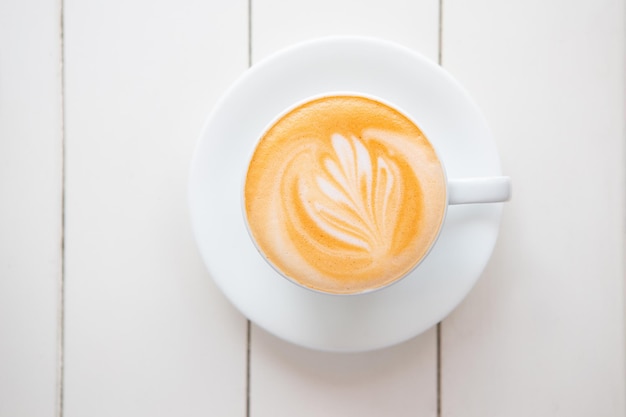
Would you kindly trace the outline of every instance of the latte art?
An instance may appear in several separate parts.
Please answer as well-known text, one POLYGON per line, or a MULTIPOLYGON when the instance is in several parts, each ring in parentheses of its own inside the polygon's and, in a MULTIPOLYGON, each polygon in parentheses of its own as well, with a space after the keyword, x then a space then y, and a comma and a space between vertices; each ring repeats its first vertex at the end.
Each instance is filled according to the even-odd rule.
MULTIPOLYGON (((290 220, 294 225, 300 222, 299 212, 305 214, 304 222, 312 223, 320 232, 319 236, 327 236, 337 241, 337 246, 366 254, 370 257, 377 257, 373 254, 388 253, 391 249, 403 192, 407 192, 398 164, 380 148, 378 155, 372 155, 367 147, 360 139, 353 137, 349 140, 339 134, 334 134, 331 139, 334 154, 327 154, 319 157, 320 161, 311 161, 320 165, 319 171, 295 171, 297 194, 289 198, 293 203, 284 204, 284 209, 291 214, 290 220)), ((289 194, 290 184, 284 184, 284 196, 289 194)), ((419 185, 414 178, 412 178, 417 191, 419 185)), ((314 234, 311 239, 317 240, 314 234)), ((329 251, 336 248, 328 247, 329 251)))
POLYGON ((441 165, 432 148, 417 126, 397 111, 375 100, 353 96, 331 96, 311 101, 292 110, 268 130, 257 146, 247 172, 244 193, 246 217, 251 234, 260 251, 274 267, 284 275, 310 288, 333 293, 350 293, 374 289, 394 281, 407 273, 422 259, 436 237, 445 211, 445 179, 441 165))
MULTIPOLYGON (((303 248, 300 255, 326 274, 343 275, 345 279, 396 256, 419 227, 421 210, 421 191, 418 181, 405 162, 388 154, 383 144, 375 138, 369 139, 367 144, 355 136, 348 139, 337 133, 330 137, 331 150, 323 146, 308 147, 307 151, 294 157, 294 163, 288 164, 282 178, 282 209, 287 215, 291 241, 300 240, 303 248), (408 216, 405 220, 412 220, 399 227, 400 215, 408 216), (346 258, 351 258, 349 269, 341 271, 346 258), (320 256, 325 258, 326 262, 316 263, 320 256), (402 198, 411 193, 413 198, 402 198)), ((385 136, 382 132, 377 132, 379 137, 385 136)))

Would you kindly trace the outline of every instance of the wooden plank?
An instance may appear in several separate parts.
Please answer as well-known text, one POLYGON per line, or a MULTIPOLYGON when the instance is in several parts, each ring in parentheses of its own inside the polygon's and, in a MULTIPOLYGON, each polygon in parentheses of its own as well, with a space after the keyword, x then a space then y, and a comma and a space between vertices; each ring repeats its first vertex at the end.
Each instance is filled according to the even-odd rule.
POLYGON ((438 55, 438 32, 439 28, 438 13, 438 1, 431 0, 409 4, 405 1, 397 0, 387 1, 384 5, 379 2, 370 0, 365 1, 347 0, 336 1, 328 0, 301 2, 282 2, 278 0, 253 0, 251 13, 252 53, 254 63, 271 53, 298 42, 323 36, 338 35, 357 35, 378 37, 403 44, 416 50, 435 61, 438 55))
POLYGON ((253 326, 251 351, 251 415, 266 416, 381 416, 385 415, 404 416, 422 415, 436 416, 436 350, 435 331, 431 330, 405 343, 379 351, 351 354, 335 354, 310 350, 289 344, 253 326))
POLYGON ((66 361, 65 416, 189 416, 193 415, 244 416, 246 401, 246 321, 225 299, 210 279, 196 249, 188 214, 186 188, 192 153, 208 113, 221 93, 246 69, 248 61, 247 2, 194 1, 170 2, 136 1, 65 1, 67 160, 66 284, 66 361))
MULTIPOLYGON (((313 351, 289 345, 253 325, 251 338, 250 397, 251 416, 342 416, 349 415, 370 416, 391 415, 396 416, 435 415, 437 402, 436 385, 436 333, 433 329, 407 343, 386 350, 355 354, 334 354, 313 351)), ((255 0, 252 4, 252 55, 255 62, 277 50, 297 42, 321 36, 343 34, 374 36, 398 42, 415 49, 436 61, 438 49, 438 5, 436 1, 421 2, 387 1, 384 6, 375 2, 349 1, 283 2, 276 0, 255 0)))
POLYGON ((624 225, 625 201, 624 165, 624 3, 618 0, 497 2, 484 0, 445 0, 443 14, 443 64, 467 86, 485 112, 501 151, 504 172, 514 178, 514 197, 505 209, 500 239, 487 272, 465 302, 442 325, 442 396, 443 416, 624 416, 624 225))
POLYGON ((60 5, 58 1, 31 0, 27 1, 7 1, 0 3, 0 193, 2 201, 0 210, 0 416, 54 416, 57 405, 57 363, 58 293, 61 273, 62 207, 62 138, 60 5))

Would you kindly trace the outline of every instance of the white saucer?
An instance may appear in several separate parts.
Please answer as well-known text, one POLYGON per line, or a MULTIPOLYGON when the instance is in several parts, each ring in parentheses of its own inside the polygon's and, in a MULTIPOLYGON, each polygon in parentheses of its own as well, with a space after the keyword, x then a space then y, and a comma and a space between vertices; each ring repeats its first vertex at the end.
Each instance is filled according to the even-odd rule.
POLYGON ((412 338, 440 321, 464 298, 481 274, 491 254, 498 234, 502 204, 451 206, 439 240, 428 257, 416 270, 399 282, 382 290, 358 296, 337 296, 321 294, 301 288, 278 275, 258 253, 247 232, 242 214, 240 197, 244 171, 256 140, 277 114, 309 97, 336 91, 352 91, 374 96, 395 104, 416 121, 437 149, 446 166, 448 178, 500 175, 499 157, 489 130, 479 110, 462 87, 440 67, 413 51, 398 45, 374 39, 351 37, 333 37, 309 42, 286 49, 264 60, 245 73, 220 100, 209 119, 197 147, 192 166, 189 189, 189 201, 194 230, 199 248, 211 276, 230 301, 249 319, 276 336, 305 347, 333 351, 362 351, 386 347, 412 338))

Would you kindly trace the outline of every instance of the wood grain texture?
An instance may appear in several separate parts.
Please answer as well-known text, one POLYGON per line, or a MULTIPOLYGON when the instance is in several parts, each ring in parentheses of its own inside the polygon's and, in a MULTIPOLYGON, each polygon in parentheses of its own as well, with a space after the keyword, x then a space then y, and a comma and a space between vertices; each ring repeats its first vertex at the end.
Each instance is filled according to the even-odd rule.
POLYGON ((391 0, 383 3, 377 0, 325 0, 301 2, 283 2, 279 0, 252 0, 252 22, 251 26, 253 62, 257 62, 271 53, 295 43, 323 36, 340 35, 356 35, 377 37, 403 44, 436 61, 438 53, 438 1, 432 0, 417 2, 408 2, 400 0, 391 0))
POLYGON ((66 355, 65 416, 244 416, 246 401, 246 322, 215 287, 201 261, 194 242, 187 207, 187 182, 192 153, 207 115, 220 94, 248 66, 247 3, 243 1, 224 2, 212 1, 65 1, 66 122, 67 142, 66 272, 66 355))
POLYGON ((485 112, 501 151, 504 172, 514 178, 514 197, 505 208, 501 236, 486 274, 463 304, 442 325, 442 395, 444 416, 624 416, 624 312, 623 308, 625 183, 624 178, 624 3, 616 0, 506 2, 445 0, 443 15, 443 63, 469 90, 485 112))
MULTIPOLYGON (((435 416, 437 407, 436 378, 436 331, 432 329, 411 341, 387 350, 356 354, 335 354, 312 351, 290 345, 253 326, 251 342, 250 385, 250 415, 257 417, 270 416, 334 416, 357 415, 364 417, 385 415, 402 416, 435 416)), ((417 2, 391 1, 383 3, 372 1, 349 1, 283 2, 275 0, 252 0, 252 55, 254 63, 277 50, 301 41, 328 35, 356 35, 373 36, 397 42, 417 50, 436 62, 438 52, 438 1, 417 2)))
POLYGON ((57 404, 57 343, 58 293, 61 273, 62 251, 62 140, 60 3, 53 0, 30 0, 26 1, 4 1, 0 3, 0 276, 0 416, 55 416, 57 404))
POLYGON ((314 351, 295 346, 278 339, 253 325, 252 337, 251 378, 251 416, 290 416, 295 415, 303 417, 323 416, 436 416, 436 348, 435 331, 431 330, 405 343, 378 351, 353 354, 340 354, 314 351))

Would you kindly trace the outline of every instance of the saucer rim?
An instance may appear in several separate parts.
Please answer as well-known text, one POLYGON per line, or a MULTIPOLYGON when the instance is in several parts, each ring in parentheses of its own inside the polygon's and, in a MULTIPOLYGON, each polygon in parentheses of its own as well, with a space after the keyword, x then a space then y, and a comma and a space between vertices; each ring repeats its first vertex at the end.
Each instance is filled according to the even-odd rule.
MULTIPOLYGON (((496 225, 496 232, 491 231, 492 238, 486 255, 481 262, 480 273, 472 279, 470 285, 459 291, 460 297, 449 308, 441 309, 438 319, 419 331, 403 335, 394 339, 376 340, 352 346, 336 347, 332 343, 304 341, 296 337, 290 337, 289 332, 277 329, 282 325, 276 323, 276 319, 263 319, 258 311, 237 295, 237 290, 229 287, 227 281, 215 276, 211 266, 212 254, 205 253, 202 242, 205 237, 198 228, 197 214, 194 208, 197 189, 194 185, 195 168, 200 162, 203 143, 207 141, 209 129, 219 115, 219 111, 230 96, 256 74, 273 65, 278 61, 289 58, 292 53, 308 48, 318 48, 328 44, 336 45, 341 43, 345 46, 355 43, 387 48, 410 56, 431 69, 446 77, 448 82, 456 87, 459 94, 464 95, 464 99, 473 105, 476 114, 482 118, 481 122, 487 127, 482 113, 466 91, 451 75, 431 61, 414 51, 404 46, 391 42, 375 38, 356 36, 332 36, 307 41, 285 48, 269 56, 245 72, 219 99, 204 126, 192 159, 188 192, 188 198, 194 235, 207 269, 220 289, 233 304, 245 315, 265 330, 281 338, 302 346, 319 350, 356 352, 377 349, 397 344, 413 337, 435 324, 450 313, 467 294, 481 275, 490 257, 496 242, 502 208, 500 203, 490 205, 494 208, 490 216, 491 226, 496 225)), ((313 292, 318 297, 362 297, 373 292, 352 295, 336 294, 320 294, 313 292)), ((399 282, 411 279, 411 273, 390 285, 374 292, 379 293, 384 292, 399 282)), ((496 170, 492 169, 491 175, 500 175, 499 159, 495 160, 496 170)), ((368 96, 378 96, 360 92, 356 94, 368 96)), ((440 228, 438 239, 442 233, 445 225, 440 228)), ((327 95, 333 92, 324 92, 317 95, 327 95)), ((394 102, 383 97, 385 103, 394 102)), ((402 112, 414 120, 409 112, 402 112)), ((490 136, 493 147, 496 145, 490 136)), ((433 144, 436 149, 440 148, 437 144, 433 144)), ((448 166, 447 160, 444 166, 448 166)), ((497 159, 497 149, 495 155, 497 159)))

